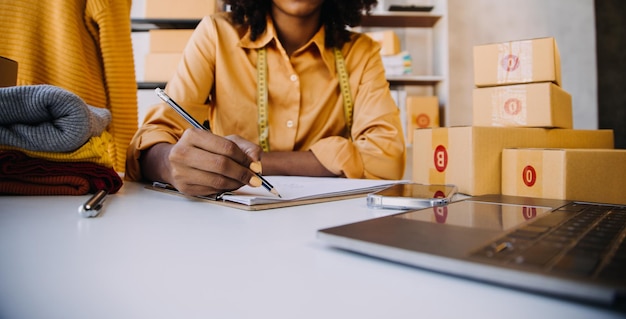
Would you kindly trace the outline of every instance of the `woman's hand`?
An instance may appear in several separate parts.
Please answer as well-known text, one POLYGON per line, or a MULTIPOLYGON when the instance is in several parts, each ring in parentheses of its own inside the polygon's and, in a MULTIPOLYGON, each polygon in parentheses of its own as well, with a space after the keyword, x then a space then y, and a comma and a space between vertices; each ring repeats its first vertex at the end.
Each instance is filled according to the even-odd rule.
POLYGON ((142 171, 145 177, 151 180, 168 182, 181 192, 190 195, 205 195, 237 189, 244 185, 248 185, 256 187, 261 186, 261 181, 250 168, 253 162, 252 168, 260 171, 260 156, 262 152, 259 146, 238 136, 222 137, 200 129, 188 129, 183 134, 178 142, 173 145, 164 143, 155 145, 143 154, 142 165, 142 171))

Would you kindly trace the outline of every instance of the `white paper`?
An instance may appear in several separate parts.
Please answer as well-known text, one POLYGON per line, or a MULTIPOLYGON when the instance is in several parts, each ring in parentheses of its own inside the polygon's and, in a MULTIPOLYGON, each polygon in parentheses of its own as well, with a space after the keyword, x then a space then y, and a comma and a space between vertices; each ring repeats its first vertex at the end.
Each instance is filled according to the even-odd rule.
POLYGON ((223 195, 222 199, 247 205, 251 205, 273 203, 284 201, 302 200, 324 198, 363 193, 373 192, 399 182, 406 182, 408 181, 390 180, 353 179, 330 177, 312 177, 290 176, 263 176, 267 181, 274 186, 275 190, 283 197, 279 198, 269 192, 263 187, 254 188, 249 186, 245 186, 228 194, 223 195))

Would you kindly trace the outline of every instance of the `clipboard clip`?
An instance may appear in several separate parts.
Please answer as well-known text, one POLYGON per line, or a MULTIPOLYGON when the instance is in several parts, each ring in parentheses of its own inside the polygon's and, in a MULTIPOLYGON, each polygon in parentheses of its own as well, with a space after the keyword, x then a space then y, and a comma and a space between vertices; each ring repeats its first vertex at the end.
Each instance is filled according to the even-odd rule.
MULTIPOLYGON (((227 195, 231 195, 234 193, 227 191, 223 192, 217 193, 216 194, 200 196, 196 196, 196 197, 215 201, 223 201, 223 197, 227 195)), ((156 181, 152 183, 152 187, 170 191, 178 193, 180 193, 177 189, 170 184, 156 181)))

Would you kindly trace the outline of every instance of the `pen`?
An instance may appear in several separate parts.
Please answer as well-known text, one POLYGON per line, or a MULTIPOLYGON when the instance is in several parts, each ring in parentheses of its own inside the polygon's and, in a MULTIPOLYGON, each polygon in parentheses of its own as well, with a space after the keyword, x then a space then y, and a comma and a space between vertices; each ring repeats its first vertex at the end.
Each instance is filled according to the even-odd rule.
MULTIPOLYGON (((193 126, 196 128, 202 129, 210 132, 210 129, 204 126, 197 121, 189 114, 177 103, 165 93, 162 89, 157 87, 155 91, 158 97, 164 101, 193 126)), ((268 181, 259 173, 254 173, 260 178, 262 182, 262 186, 271 193, 275 195, 280 198, 283 198, 268 181)))
POLYGON ((105 199, 108 194, 107 190, 100 190, 94 194, 94 195, 83 204, 79 206, 78 211, 81 216, 87 218, 93 217, 97 217, 101 210, 105 199))

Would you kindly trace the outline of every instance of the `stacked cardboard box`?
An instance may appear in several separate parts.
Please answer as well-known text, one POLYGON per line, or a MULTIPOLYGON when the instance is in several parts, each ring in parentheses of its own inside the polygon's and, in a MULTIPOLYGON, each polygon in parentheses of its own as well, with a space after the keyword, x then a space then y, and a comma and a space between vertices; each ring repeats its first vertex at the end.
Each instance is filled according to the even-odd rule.
POLYGON ((167 82, 173 75, 182 57, 182 53, 186 44, 191 36, 193 30, 173 29, 157 29, 149 31, 150 50, 145 59, 145 69, 144 80, 148 82, 167 82))
POLYGON ((395 55, 400 53, 400 41, 398 35, 392 30, 388 30, 384 31, 380 31, 370 32, 364 33, 380 44, 381 48, 380 53, 384 56, 395 55))
POLYGON ((439 100, 437 96, 406 96, 406 138, 407 144, 411 145, 413 141, 413 132, 419 128, 427 128, 438 127, 440 126, 439 105, 439 100))
POLYGON ((398 35, 392 30, 387 30, 383 31, 377 31, 364 33, 379 43, 381 47, 380 51, 386 75, 389 76, 395 76, 409 74, 412 72, 412 60, 410 54, 406 51, 401 51, 400 41, 398 35))
MULTIPOLYGON (((191 35, 194 30, 174 29, 156 29, 149 31, 150 50, 145 59, 145 68, 144 81, 149 82, 167 82, 173 75, 181 59, 183 50, 191 35)), ((145 17, 148 19, 199 19, 216 12, 216 1, 206 0, 145 0, 145 17)))
POLYGON ((552 127, 567 128, 573 128, 572 103, 571 95, 560 87, 561 81, 561 73, 559 52, 554 38, 542 38, 538 39, 475 46, 474 51, 474 64, 475 86, 473 100, 473 125, 480 126, 552 127))
POLYGON ((502 154, 504 149, 513 148, 609 149, 614 147, 613 130, 573 130, 572 125, 571 98, 568 93, 561 89, 560 56, 553 37, 480 46, 474 49, 474 61, 476 93, 474 97, 474 126, 415 130, 413 144, 413 180, 420 183, 433 184, 455 184, 461 192, 469 195, 500 194, 518 195, 505 189, 507 183, 503 183, 502 154))
POLYGON ((205 16, 215 13, 217 6, 216 0, 145 0, 145 17, 149 19, 199 19, 205 16))
POLYGON ((504 149, 502 160, 502 194, 546 198, 567 199, 618 204, 626 204, 626 197, 623 192, 626 187, 626 150, 610 149, 532 149, 504 149))

